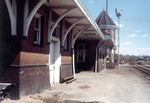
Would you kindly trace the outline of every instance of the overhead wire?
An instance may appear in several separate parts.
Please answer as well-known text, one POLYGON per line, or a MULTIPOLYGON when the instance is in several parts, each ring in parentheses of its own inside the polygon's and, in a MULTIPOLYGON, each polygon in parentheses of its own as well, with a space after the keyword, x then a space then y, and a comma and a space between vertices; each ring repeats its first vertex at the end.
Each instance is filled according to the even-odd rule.
POLYGON ((146 22, 150 22, 150 20, 146 20, 138 19, 131 19, 121 18, 121 20, 130 21, 135 21, 146 22))
MULTIPOLYGON (((127 21, 133 21, 146 22, 150 22, 150 20, 146 20, 138 19, 132 19, 124 18, 120 18, 120 20, 127 21)), ((114 18, 112 19, 116 19, 118 18, 114 18)))
MULTIPOLYGON (((129 21, 138 22, 136 21, 143 22, 150 22, 150 20, 137 19, 133 19, 125 18, 120 18, 120 20, 125 21, 129 21)), ((150 32, 142 32, 141 31, 138 33, 148 34, 146 33, 150 34, 150 32)), ((132 31, 121 31, 124 32, 134 32, 132 31)), ((114 18, 112 19, 116 19, 118 18, 114 18)))

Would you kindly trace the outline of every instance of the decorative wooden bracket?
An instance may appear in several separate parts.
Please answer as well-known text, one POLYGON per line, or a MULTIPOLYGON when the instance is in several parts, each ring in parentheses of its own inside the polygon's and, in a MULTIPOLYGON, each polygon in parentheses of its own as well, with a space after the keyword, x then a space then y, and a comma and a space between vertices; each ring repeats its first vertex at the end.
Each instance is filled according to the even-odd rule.
POLYGON ((74 38, 72 41, 72 48, 73 50, 74 46, 76 40, 82 32, 83 32, 90 27, 92 26, 90 25, 83 27, 74 38))
POLYGON ((83 19, 79 19, 75 21, 69 28, 64 35, 62 42, 62 46, 64 46, 66 38, 71 29, 83 19))
MULTIPOLYGON (((25 1, 24 12, 24 26, 23 30, 24 28, 23 34, 26 38, 28 35, 29 26, 31 22, 31 21, 38 10, 47 0, 40 0, 33 9, 29 15, 29 0, 27 0, 25 1)), ((12 1, 13 1, 14 0, 12 0, 12 1)))
MULTIPOLYGON (((67 9, 65 12, 60 15, 60 16, 55 22, 52 26, 52 27, 48 29, 50 29, 49 32, 48 38, 49 36, 48 40, 49 44, 51 42, 51 38, 54 31, 59 22, 68 14, 74 9, 77 7, 72 6, 66 7, 68 6, 64 7, 65 6, 61 7, 51 7, 51 9, 67 9)), ((51 17, 50 16, 50 18, 51 18, 51 17)), ((50 26, 49 25, 49 27, 50 27, 50 26)))
POLYGON ((11 35, 13 36, 17 35, 17 31, 16 33, 17 29, 16 26, 17 28, 17 5, 16 0, 12 0, 12 4, 10 0, 5 0, 7 8, 8 8, 9 16, 10 16, 11 28, 11 35))

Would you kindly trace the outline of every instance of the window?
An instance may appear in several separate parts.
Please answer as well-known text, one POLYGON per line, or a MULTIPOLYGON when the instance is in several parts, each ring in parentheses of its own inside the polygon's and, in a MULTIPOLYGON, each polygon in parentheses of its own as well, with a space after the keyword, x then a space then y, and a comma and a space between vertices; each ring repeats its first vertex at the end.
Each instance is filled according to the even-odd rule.
POLYGON ((43 27, 42 26, 43 20, 41 15, 40 14, 36 14, 35 16, 34 29, 34 44, 36 44, 40 45, 42 42, 42 31, 43 27))
POLYGON ((87 58, 87 52, 88 46, 85 44, 79 44, 77 47, 77 62, 86 62, 87 58))

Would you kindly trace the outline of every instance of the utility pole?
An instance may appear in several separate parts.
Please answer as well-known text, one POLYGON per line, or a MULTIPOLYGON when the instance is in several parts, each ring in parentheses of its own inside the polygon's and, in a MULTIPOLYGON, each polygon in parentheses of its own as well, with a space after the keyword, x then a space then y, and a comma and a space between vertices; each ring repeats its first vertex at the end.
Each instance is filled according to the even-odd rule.
POLYGON ((106 0, 106 11, 108 14, 108 0, 106 0))
MULTIPOLYGON (((123 15, 119 12, 117 12, 117 9, 115 9, 116 15, 118 18, 118 69, 120 69, 120 55, 119 51, 120 47, 120 16, 123 15)), ((122 9, 121 10, 122 12, 122 9)))

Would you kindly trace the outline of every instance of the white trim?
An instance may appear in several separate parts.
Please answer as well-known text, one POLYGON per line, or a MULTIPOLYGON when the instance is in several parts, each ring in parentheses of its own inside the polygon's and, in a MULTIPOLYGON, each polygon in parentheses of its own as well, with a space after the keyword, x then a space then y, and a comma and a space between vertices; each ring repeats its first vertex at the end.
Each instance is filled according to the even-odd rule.
MULTIPOLYGON (((66 50, 67 52, 68 48, 68 37, 66 37, 66 39, 64 43, 64 50, 66 50)), ((67 31, 66 28, 65 31, 67 31)))
POLYGON ((78 19, 80 20, 75 21, 69 28, 65 34, 62 41, 62 46, 66 45, 65 44, 65 41, 67 37, 68 34, 72 28, 82 20, 83 19, 78 19))
POLYGON ((71 8, 73 9, 67 9, 56 21, 52 27, 49 34, 50 39, 48 39, 49 41, 47 42, 51 42, 51 37, 54 31, 54 30, 59 22, 68 14, 75 8, 71 8))
MULTIPOLYGON (((59 35, 60 38, 61 33, 60 33, 60 25, 58 25, 55 28, 52 34, 52 36, 59 38, 57 36, 59 35), (56 31, 56 34, 54 34, 54 31, 56 31), (58 31, 59 30, 59 31, 58 31), (54 35, 53 34, 54 34, 54 35)), ((54 22, 52 20, 50 25, 54 25, 54 22)), ((51 27, 50 27, 51 28, 51 27)))
POLYGON ((16 24, 17 20, 16 21, 17 18, 17 14, 16 16, 17 12, 17 9, 16 0, 12 0, 12 5, 10 1, 11 0, 5 0, 8 10, 10 18, 11 26, 11 35, 17 35, 17 22, 16 24))
POLYGON ((111 29, 116 30, 118 28, 116 26, 112 25, 97 25, 102 29, 111 29))
POLYGON ((38 13, 37 14, 36 12, 35 17, 40 18, 42 15, 38 13))
MULTIPOLYGON (((101 56, 101 53, 102 55, 104 54, 102 54, 103 51, 103 47, 105 47, 105 44, 107 46, 107 44, 110 42, 110 40, 106 41, 105 43, 101 45, 99 49, 100 60, 102 56, 101 56)), ((105 64, 104 64, 104 59, 103 59, 103 66, 105 66, 105 64)), ((102 44, 100 43, 99 45, 102 44)), ((105 58, 103 57, 103 58, 105 58)))
POLYGON ((72 53, 73 65, 73 73, 74 79, 76 79, 75 70, 75 58, 74 49, 72 49, 72 53))
POLYGON ((52 41, 50 45, 49 60, 49 72, 50 76, 49 74, 50 82, 51 86, 53 84, 61 82, 60 81, 60 71, 61 61, 60 46, 60 40, 59 40, 56 38, 54 36, 53 41, 52 39, 53 43, 52 41), (57 40, 55 42, 54 38, 57 40))
POLYGON ((91 16, 89 12, 84 5, 81 0, 74 0, 74 1, 80 9, 82 13, 86 16, 87 20, 91 23, 95 30, 99 35, 103 40, 104 38, 104 36, 100 29, 96 23, 91 16))
MULTIPOLYGON (((36 15, 35 13, 35 18, 38 19, 38 30, 36 27, 36 21, 35 19, 34 26, 34 32, 37 31, 38 31, 38 35, 37 33, 36 36, 37 41, 34 41, 34 44, 36 44, 40 45, 41 43, 41 25, 42 27, 41 19, 41 15, 37 13, 36 15)), ((34 35, 35 37, 35 34, 34 35)))
MULTIPOLYGON (((54 24, 54 22, 52 20, 50 24, 53 26, 54 24)), ((60 25, 56 25, 56 27, 60 27, 60 25)), ((54 30, 55 30, 55 29, 54 28, 54 30)))
POLYGON ((90 25, 88 26, 86 26, 81 29, 72 41, 72 48, 74 48, 74 45, 76 40, 80 34, 90 27, 90 25))
POLYGON ((29 24, 30 26, 31 21, 38 10, 45 2, 47 0, 40 0, 33 9, 30 14, 28 14, 29 6, 29 0, 26 0, 24 10, 25 11, 24 14, 24 29, 23 34, 24 36, 28 36, 29 24), (28 15, 29 15, 29 16, 28 17, 28 15))
POLYGON ((59 41, 59 38, 52 36, 51 39, 53 41, 57 41, 55 42, 59 41))

